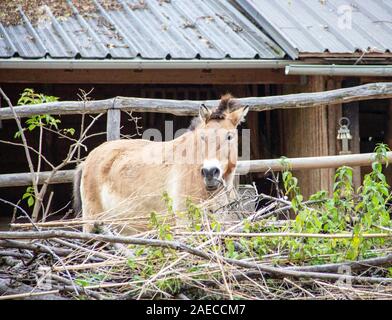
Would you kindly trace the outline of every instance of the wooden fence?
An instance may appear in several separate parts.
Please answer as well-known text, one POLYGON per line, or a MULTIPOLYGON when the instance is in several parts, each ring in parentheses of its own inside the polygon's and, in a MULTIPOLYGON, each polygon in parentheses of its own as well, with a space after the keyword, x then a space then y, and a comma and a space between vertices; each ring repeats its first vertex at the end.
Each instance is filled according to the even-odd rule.
MULTIPOLYGON (((120 97, 104 100, 82 101, 63 101, 15 107, 15 111, 19 117, 27 117, 39 114, 55 114, 59 115, 88 113, 91 114, 106 113, 104 112, 114 113, 118 110, 140 112, 151 112, 168 113, 180 116, 188 116, 197 115, 200 104, 203 103, 207 106, 211 107, 215 107, 219 104, 219 100, 194 101, 184 100, 157 99, 120 97)), ((278 109, 288 109, 297 108, 316 107, 367 100, 392 98, 392 83, 386 82, 384 83, 374 83, 353 87, 320 92, 293 94, 278 96, 241 98, 237 99, 242 105, 249 105, 251 111, 266 111, 278 109)), ((0 120, 13 119, 13 114, 11 108, 0 108, 0 120)))
MULTIPOLYGON (((201 102, 210 107, 218 106, 219 100, 196 101, 180 100, 116 97, 111 99, 90 101, 66 101, 14 107, 18 117, 28 117, 39 114, 88 114, 107 113, 107 140, 120 139, 120 127, 121 111, 169 113, 180 116, 197 115, 201 102)), ((304 93, 279 96, 242 98, 238 99, 241 104, 248 105, 252 111, 263 111, 281 109, 315 107, 367 100, 392 98, 392 83, 373 83, 355 87, 312 93, 304 93)), ((344 165, 353 166, 363 166, 370 165, 373 160, 373 154, 357 154, 353 155, 299 158, 287 159, 292 170, 334 168, 344 165)), ((264 172, 271 169, 275 171, 282 170, 282 164, 280 160, 258 160, 242 161, 238 162, 237 174, 245 174, 249 172, 264 172)), ((14 173, 0 175, 0 187, 13 187, 30 185, 32 180, 31 173, 14 173)), ((49 183, 67 183, 72 182, 73 170, 64 170, 56 173, 49 183)), ((0 120, 9 120, 14 118, 11 108, 0 108, 0 120)), ((42 172, 38 174, 41 185, 49 176, 50 172, 42 172)), ((392 153, 388 153, 388 159, 392 161, 392 153)))
MULTIPOLYGON (((292 170, 311 169, 336 168, 344 165, 356 167, 357 166, 369 166, 374 160, 374 153, 367 153, 365 154, 360 154, 318 157, 310 157, 286 159, 285 166, 287 163, 292 170)), ((271 160, 260 160, 238 161, 236 174, 241 175, 253 172, 266 172, 269 170, 280 171, 284 169, 281 159, 273 159, 271 160)), ((13 173, 0 175, 0 187, 13 187, 30 185, 32 180, 31 173, 13 173)), ((51 180, 51 184, 55 184, 68 183, 72 182, 74 170, 64 170, 56 173, 51 180)), ((42 184, 49 176, 51 172, 40 172, 38 184, 42 184)), ((388 161, 392 162, 392 152, 388 152, 387 155, 388 161)))

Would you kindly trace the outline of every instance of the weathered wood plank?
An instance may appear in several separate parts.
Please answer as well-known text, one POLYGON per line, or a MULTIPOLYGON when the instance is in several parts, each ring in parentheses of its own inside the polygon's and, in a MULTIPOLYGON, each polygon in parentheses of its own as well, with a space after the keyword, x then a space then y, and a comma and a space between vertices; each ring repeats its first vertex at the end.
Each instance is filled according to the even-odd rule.
MULTIPOLYGON (((315 157, 295 158, 287 159, 287 162, 292 170, 334 168, 336 168, 344 165, 353 167, 356 166, 369 166, 374 160, 375 153, 368 153, 364 154, 359 154, 332 156, 315 157)), ((274 159, 262 160, 238 161, 236 174, 243 175, 252 172, 265 172, 269 170, 280 171, 284 169, 280 159, 274 159)), ((31 184, 31 173, 13 173, 0 175, 0 187, 9 187, 26 186, 31 184)), ((53 184, 67 183, 72 182, 74 170, 64 170, 56 173, 51 182, 53 184)), ((39 175, 39 184, 42 184, 49 176, 51 172, 41 172, 39 175)), ((387 152, 388 161, 392 162, 392 152, 387 152)))
MULTIPOLYGON (((300 170, 304 169, 308 170, 330 168, 337 168, 344 165, 352 167, 359 166, 369 166, 374 160, 374 153, 365 153, 363 154, 342 155, 334 156, 313 157, 293 158, 287 159, 287 162, 292 170, 300 170)), ((241 175, 250 172, 266 172, 267 170, 282 171, 284 167, 279 159, 272 159, 270 160, 261 160, 239 161, 236 173, 241 175)), ((387 152, 388 162, 392 161, 392 152, 387 152)))
POLYGON ((14 298, 12 299, 31 300, 69 300, 59 295, 59 290, 55 290, 45 291, 37 290, 37 288, 27 285, 23 283, 17 283, 19 282, 14 283, 9 279, 0 279, 0 296, 0 300, 9 299, 14 298))
POLYGON ((107 141, 116 140, 120 139, 121 110, 117 109, 110 109, 108 110, 107 119, 107 141))
MULTIPOLYGON (((133 98, 125 97, 118 97, 110 99, 83 102, 77 101, 69 101, 55 102, 26 106, 19 106, 14 108, 20 117, 26 117, 38 114, 60 114, 99 113, 104 112, 114 107, 125 111, 144 112, 152 112, 169 113, 180 116, 184 116, 197 115, 200 104, 203 103, 211 107, 216 107, 220 100, 193 101, 185 100, 157 99, 133 98)), ((367 100, 392 98, 392 82, 387 83, 373 83, 354 87, 321 92, 293 94, 279 96, 239 98, 239 102, 245 105, 249 105, 252 111, 262 111, 278 109, 285 109, 315 107, 367 100)), ((0 108, 0 120, 13 119, 12 111, 8 108, 0 108)))
MULTIPOLYGON (((287 159, 287 162, 292 170, 302 170, 337 168, 343 166, 355 167, 356 166, 369 166, 374 160, 374 153, 363 153, 359 154, 355 154, 334 156, 316 157, 294 158, 287 159)), ((273 159, 269 160, 261 160, 239 161, 237 168, 237 174, 245 174, 249 172, 264 172, 268 170, 281 171, 285 168, 284 167, 279 159, 273 159)), ((388 161, 392 161, 392 152, 387 152, 388 161)))
MULTIPOLYGON (((328 155, 335 155, 339 154, 340 146, 337 140, 337 133, 339 126, 339 121, 342 116, 342 104, 338 104, 327 107, 327 124, 328 146, 328 155)), ((340 88, 341 86, 341 81, 332 78, 327 80, 327 84, 326 85, 328 90, 340 88)), ((335 173, 336 172, 335 168, 329 169, 328 182, 327 182, 329 186, 328 190, 331 194, 333 190, 333 184, 335 173)))
MULTIPOLYGON (((31 185, 32 178, 31 177, 31 173, 13 173, 9 174, 4 174, 0 175, 0 187, 11 187, 26 186, 31 185)), ((56 184, 67 183, 71 182, 73 178, 74 170, 64 170, 62 171, 58 171, 51 180, 50 184, 56 184)), ((38 174, 39 178, 38 184, 44 184, 45 180, 49 178, 51 172, 41 172, 38 174)))
MULTIPOLYGON (((348 118, 350 122, 349 128, 352 136, 350 143, 350 150, 352 154, 356 154, 360 152, 360 136, 359 113, 359 103, 356 101, 342 106, 342 112, 343 116, 348 118)), ((361 169, 357 166, 353 171, 353 183, 356 190, 361 184, 361 169)), ((355 78, 350 78, 343 81, 342 86, 345 87, 349 87, 357 85, 359 82, 359 80, 355 78)))
MULTIPOLYGON (((392 127, 391 125, 387 125, 386 128, 385 139, 385 143, 392 147, 392 127)), ((387 110, 387 123, 390 124, 392 123, 392 100, 390 100, 389 103, 387 110)))

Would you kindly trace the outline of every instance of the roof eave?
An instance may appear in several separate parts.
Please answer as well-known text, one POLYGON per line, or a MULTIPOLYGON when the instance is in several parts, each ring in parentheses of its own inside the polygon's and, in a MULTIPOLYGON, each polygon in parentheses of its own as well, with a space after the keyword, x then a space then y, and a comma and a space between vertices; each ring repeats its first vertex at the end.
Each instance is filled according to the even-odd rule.
POLYGON ((362 77, 366 76, 371 77, 392 77, 392 65, 339 65, 335 64, 329 65, 301 64, 303 65, 290 65, 286 67, 285 72, 286 75, 301 75, 299 76, 309 75, 316 76, 314 75, 323 76, 340 76, 353 77, 351 76, 362 77))
POLYGON ((67 69, 71 70, 76 69, 129 69, 133 70, 154 69, 242 69, 246 68, 253 69, 280 69, 296 62, 289 60, 278 60, 246 59, 214 60, 138 60, 134 59, 124 60, 81 59, 27 59, 13 58, 11 59, 0 59, 0 69, 67 69))
POLYGON ((314 58, 362 58, 363 60, 368 59, 387 59, 392 58, 392 53, 390 52, 363 52, 359 51, 357 52, 300 52, 298 57, 299 59, 314 58))

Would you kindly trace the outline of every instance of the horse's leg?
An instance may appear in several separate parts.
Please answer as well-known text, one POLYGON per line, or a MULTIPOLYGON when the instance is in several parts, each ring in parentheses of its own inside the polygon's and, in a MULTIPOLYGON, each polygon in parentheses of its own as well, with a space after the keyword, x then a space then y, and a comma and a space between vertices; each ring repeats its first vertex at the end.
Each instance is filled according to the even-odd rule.
POLYGON ((85 178, 82 178, 81 186, 80 190, 82 202, 83 221, 93 221, 91 222, 83 224, 83 232, 93 232, 96 226, 96 224, 94 220, 98 220, 99 214, 103 211, 100 197, 97 187, 91 188, 86 188, 86 185, 93 185, 85 182, 85 178))

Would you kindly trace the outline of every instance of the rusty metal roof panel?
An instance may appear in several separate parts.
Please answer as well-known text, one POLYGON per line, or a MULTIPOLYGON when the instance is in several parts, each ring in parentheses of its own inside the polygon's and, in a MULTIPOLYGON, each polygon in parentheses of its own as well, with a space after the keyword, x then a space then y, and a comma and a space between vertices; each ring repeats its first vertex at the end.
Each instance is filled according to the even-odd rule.
POLYGON ((356 52, 371 53, 390 53, 392 46, 392 4, 390 0, 292 0, 288 1, 274 0, 236 0, 239 5, 294 59, 304 53, 317 55, 326 53, 335 54, 352 54, 356 52))
POLYGON ((117 0, 116 5, 108 9, 101 0, 93 0, 95 9, 87 14, 80 12, 71 0, 67 2, 72 14, 66 17, 60 17, 53 13, 50 6, 43 7, 45 14, 36 21, 30 18, 20 9, 21 23, 14 25, 0 24, 0 58, 20 57, 24 58, 101 59, 131 59, 136 58, 151 59, 283 59, 286 54, 279 46, 251 22, 227 0, 143 0, 117 0))

